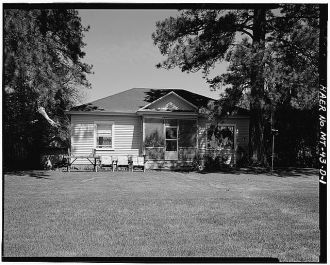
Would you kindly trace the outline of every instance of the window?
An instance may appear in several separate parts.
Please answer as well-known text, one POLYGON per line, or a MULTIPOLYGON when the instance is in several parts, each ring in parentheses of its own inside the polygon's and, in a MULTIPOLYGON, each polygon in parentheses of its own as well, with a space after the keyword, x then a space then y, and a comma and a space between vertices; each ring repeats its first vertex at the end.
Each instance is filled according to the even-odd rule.
POLYGON ((216 125, 211 125, 208 129, 207 135, 208 141, 208 148, 219 150, 228 149, 234 149, 235 129, 235 125, 227 124, 220 124, 216 125))
POLYGON ((113 149, 114 147, 114 136, 113 132, 114 126, 113 122, 97 122, 95 123, 96 135, 96 148, 100 148, 113 149))
POLYGON ((164 159, 165 151, 164 144, 165 146, 165 139, 163 127, 163 119, 151 118, 145 118, 144 121, 145 139, 144 143, 145 147, 145 153, 148 159, 153 160, 160 160, 164 159))
POLYGON ((172 151, 176 152, 177 151, 178 137, 178 124, 177 120, 165 120, 165 134, 166 150, 164 151, 172 151))

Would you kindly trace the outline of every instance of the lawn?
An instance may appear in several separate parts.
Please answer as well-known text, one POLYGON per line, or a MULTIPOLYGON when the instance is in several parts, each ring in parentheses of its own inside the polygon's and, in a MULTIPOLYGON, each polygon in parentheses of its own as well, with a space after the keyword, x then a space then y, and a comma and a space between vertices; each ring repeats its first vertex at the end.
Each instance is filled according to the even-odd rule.
POLYGON ((318 178, 316 170, 303 170, 298 172, 290 171, 275 175, 250 173, 211 173, 207 174, 168 172, 88 172, 28 171, 4 174, 4 214, 3 257, 115 257, 119 256, 132 257, 257 257, 271 257, 287 262, 296 261, 317 262, 320 250, 319 219, 318 178))

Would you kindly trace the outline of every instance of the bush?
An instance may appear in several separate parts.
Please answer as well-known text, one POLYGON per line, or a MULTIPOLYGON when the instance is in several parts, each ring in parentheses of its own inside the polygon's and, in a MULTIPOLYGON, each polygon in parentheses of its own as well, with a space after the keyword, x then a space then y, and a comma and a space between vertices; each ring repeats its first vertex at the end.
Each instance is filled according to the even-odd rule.
POLYGON ((206 154, 204 157, 204 170, 209 171, 219 170, 231 168, 233 164, 233 154, 230 152, 213 152, 209 154, 206 154))

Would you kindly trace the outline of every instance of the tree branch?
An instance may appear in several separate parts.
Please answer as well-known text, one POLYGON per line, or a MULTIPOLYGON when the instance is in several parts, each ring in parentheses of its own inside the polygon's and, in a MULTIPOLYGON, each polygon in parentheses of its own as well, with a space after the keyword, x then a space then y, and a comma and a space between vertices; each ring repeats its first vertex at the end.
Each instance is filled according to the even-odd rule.
POLYGON ((243 29, 247 29, 252 30, 253 29, 252 25, 246 25, 242 26, 243 29))
POLYGON ((249 32, 243 29, 237 29, 237 31, 239 31, 243 33, 248 35, 249 36, 253 39, 253 35, 249 32))
POLYGON ((54 127, 58 127, 60 124, 56 122, 49 118, 49 117, 44 108, 45 107, 38 107, 37 111, 45 118, 50 125, 54 127))

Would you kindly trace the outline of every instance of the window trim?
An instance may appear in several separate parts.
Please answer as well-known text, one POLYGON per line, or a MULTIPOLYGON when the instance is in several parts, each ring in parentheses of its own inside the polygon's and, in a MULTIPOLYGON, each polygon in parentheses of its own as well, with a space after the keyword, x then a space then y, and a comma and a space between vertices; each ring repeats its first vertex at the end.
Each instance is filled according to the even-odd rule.
POLYGON ((94 146, 95 150, 102 150, 104 151, 115 150, 115 133, 114 135, 115 129, 115 122, 113 121, 94 121, 94 146), (112 141, 112 147, 103 148, 97 147, 97 125, 100 124, 112 125, 111 129, 112 141))

